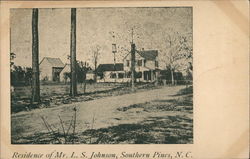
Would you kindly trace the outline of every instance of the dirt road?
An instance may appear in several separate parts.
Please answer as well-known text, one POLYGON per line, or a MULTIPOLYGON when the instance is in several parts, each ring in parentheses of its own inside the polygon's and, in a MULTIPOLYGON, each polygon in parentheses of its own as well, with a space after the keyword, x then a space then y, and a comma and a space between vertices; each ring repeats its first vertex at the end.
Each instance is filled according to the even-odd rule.
POLYGON ((74 112, 73 109, 75 106, 77 110, 77 115, 76 132, 81 132, 92 127, 95 129, 111 126, 117 125, 123 123, 140 122, 140 118, 129 118, 129 116, 122 118, 117 109, 123 107, 135 104, 143 103, 156 100, 164 100, 173 99, 174 97, 170 95, 174 95, 181 89, 185 86, 177 86, 175 87, 165 87, 158 89, 150 90, 142 92, 137 92, 129 94, 118 96, 108 97, 91 101, 65 105, 57 107, 51 108, 45 108, 28 112, 22 112, 15 114, 11 115, 11 123, 16 126, 11 128, 12 135, 12 139, 22 138, 22 137, 38 133, 47 132, 47 130, 41 118, 44 117, 48 123, 52 125, 55 130, 61 129, 60 121, 58 116, 59 114, 65 125, 69 125, 69 124, 74 112))

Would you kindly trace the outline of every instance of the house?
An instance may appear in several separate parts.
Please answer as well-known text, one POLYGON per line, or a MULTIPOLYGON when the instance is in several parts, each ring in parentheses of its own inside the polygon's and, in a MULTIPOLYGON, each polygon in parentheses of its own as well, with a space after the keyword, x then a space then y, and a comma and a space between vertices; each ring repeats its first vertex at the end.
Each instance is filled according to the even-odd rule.
MULTIPOLYGON (((157 72, 159 66, 158 61, 158 51, 156 50, 146 50, 142 49, 141 51, 136 51, 135 56, 135 68, 136 74, 135 72, 136 81, 141 82, 151 82, 155 81, 159 73, 158 70, 157 72)), ((125 78, 130 78, 131 74, 131 53, 128 53, 124 58, 123 60, 124 64, 124 68, 125 78)))
MULTIPOLYGON (((160 71, 159 73, 158 64, 158 51, 156 50, 144 50, 144 49, 140 51, 136 51, 135 58, 136 59, 135 66, 135 77, 137 82, 154 82, 158 78, 160 71)), ((131 53, 129 53, 123 58, 123 63, 111 64, 100 64, 97 69, 97 73, 98 77, 97 82, 127 82, 131 81, 131 53)))
POLYGON ((97 71, 96 69, 98 75, 97 82, 127 82, 127 80, 129 80, 124 78, 125 75, 123 63, 116 63, 118 64, 113 65, 115 64, 100 64, 97 69, 97 71))
POLYGON ((60 73, 64 67, 64 65, 60 58, 54 58, 48 57, 44 57, 41 61, 39 65, 40 73, 40 80, 51 81, 60 81, 60 76, 59 78, 60 73))
POLYGON ((86 74, 86 80, 91 81, 89 80, 94 80, 95 76, 95 74, 93 70, 88 70, 86 74))

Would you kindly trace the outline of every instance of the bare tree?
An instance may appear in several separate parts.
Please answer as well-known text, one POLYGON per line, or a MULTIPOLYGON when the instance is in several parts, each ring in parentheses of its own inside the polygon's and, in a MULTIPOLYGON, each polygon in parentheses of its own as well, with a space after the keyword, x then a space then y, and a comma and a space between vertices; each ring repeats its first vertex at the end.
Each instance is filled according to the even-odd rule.
POLYGON ((179 54, 178 49, 179 46, 178 41, 178 33, 174 33, 170 34, 171 33, 167 34, 165 41, 166 39, 166 50, 165 54, 166 58, 165 60, 166 68, 168 68, 170 70, 171 74, 171 82, 173 85, 175 84, 174 73, 178 66, 179 65, 175 62, 178 60, 178 52, 179 54))
POLYGON ((32 12, 32 103, 35 102, 40 102, 40 92, 39 75, 39 45, 38 28, 38 9, 36 8, 34 8, 32 12))
POLYGON ((14 59, 16 58, 16 54, 15 53, 11 51, 11 27, 10 29, 10 68, 12 69, 14 65, 14 59))
POLYGON ((92 58, 94 66, 94 75, 95 73, 94 78, 95 83, 97 80, 97 67, 99 59, 101 47, 99 45, 95 45, 92 49, 92 58))
POLYGON ((166 59, 165 61, 166 67, 167 68, 170 70, 171 74, 171 82, 174 86, 175 82, 174 75, 175 71, 186 65, 187 67, 184 69, 190 69, 192 66, 192 59, 193 55, 192 48, 192 36, 187 34, 188 35, 177 33, 179 32, 173 32, 166 35, 166 48, 167 48, 165 53, 166 59))
POLYGON ((185 36, 181 36, 180 39, 180 46, 182 47, 180 47, 182 58, 184 58, 186 60, 187 64, 186 68, 185 68, 187 73, 192 75, 193 67, 193 49, 192 44, 193 46, 192 39, 192 34, 190 33, 185 36))

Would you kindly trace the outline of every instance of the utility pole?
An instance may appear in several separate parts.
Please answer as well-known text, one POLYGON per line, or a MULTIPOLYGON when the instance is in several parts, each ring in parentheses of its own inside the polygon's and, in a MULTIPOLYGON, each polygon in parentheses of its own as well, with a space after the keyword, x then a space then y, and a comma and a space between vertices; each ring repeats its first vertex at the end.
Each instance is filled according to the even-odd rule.
MULTIPOLYGON (((116 75, 116 56, 115 55, 117 51, 116 46, 116 44, 112 44, 112 52, 114 55, 114 72, 116 75)), ((117 75, 116 77, 115 75, 115 83, 116 81, 117 75)))
POLYGON ((133 42, 133 27, 132 30, 132 34, 131 49, 131 83, 132 91, 135 91, 135 47, 136 47, 134 43, 133 42))
POLYGON ((70 95, 73 97, 77 95, 77 88, 76 71, 76 8, 72 8, 71 11, 71 38, 70 55, 71 73, 71 80, 70 91, 70 95))
POLYGON ((36 8, 35 7, 32 11, 32 99, 32 103, 39 103, 40 101, 40 92, 39 75, 39 45, 38 28, 38 9, 36 8))

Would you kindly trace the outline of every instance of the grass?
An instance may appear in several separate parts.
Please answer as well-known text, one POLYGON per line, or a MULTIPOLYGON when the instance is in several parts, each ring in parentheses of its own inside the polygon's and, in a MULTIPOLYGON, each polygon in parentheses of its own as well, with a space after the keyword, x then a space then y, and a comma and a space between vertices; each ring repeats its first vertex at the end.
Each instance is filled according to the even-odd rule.
MULTIPOLYGON (((33 109, 51 107, 78 102, 82 102, 92 100, 109 96, 116 96, 131 93, 131 87, 125 83, 95 83, 93 84, 87 84, 86 92, 84 92, 84 88, 79 84, 78 87, 78 96, 73 98, 69 96, 69 85, 62 84, 48 85, 41 85, 41 103, 36 105, 32 105, 30 99, 31 93, 31 89, 29 86, 15 87, 15 91, 11 96, 11 113, 15 113, 23 111, 29 111, 33 109)), ((152 89, 156 87, 150 83, 137 83, 136 86, 137 91, 142 91, 148 89, 152 89)))

